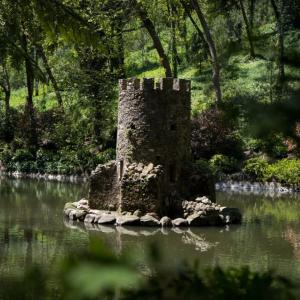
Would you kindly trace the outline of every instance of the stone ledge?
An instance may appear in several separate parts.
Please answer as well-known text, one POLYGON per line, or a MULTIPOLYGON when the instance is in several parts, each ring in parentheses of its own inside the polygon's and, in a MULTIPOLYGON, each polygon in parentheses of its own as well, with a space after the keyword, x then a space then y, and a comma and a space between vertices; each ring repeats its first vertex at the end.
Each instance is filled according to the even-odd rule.
POLYGON ((82 221, 86 223, 106 225, 127 226, 163 227, 179 227, 202 226, 220 226, 232 224, 241 224, 242 218, 240 211, 236 208, 223 207, 212 202, 206 197, 199 197, 192 201, 183 201, 184 218, 177 218, 173 220, 166 216, 160 218, 154 213, 147 213, 141 216, 140 211, 130 212, 122 212, 102 210, 94 210, 89 208, 88 199, 82 199, 77 202, 66 203, 64 209, 64 214, 66 218, 75 221, 82 221))

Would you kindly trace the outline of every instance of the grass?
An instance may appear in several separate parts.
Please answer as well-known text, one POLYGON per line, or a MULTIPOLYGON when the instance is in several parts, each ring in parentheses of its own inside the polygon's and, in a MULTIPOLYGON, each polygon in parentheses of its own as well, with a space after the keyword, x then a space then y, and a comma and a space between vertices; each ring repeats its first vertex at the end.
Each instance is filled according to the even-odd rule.
MULTIPOLYGON (((57 102, 55 94, 52 90, 52 89, 46 86, 43 86, 39 87, 39 95, 33 97, 35 107, 39 108, 38 109, 38 110, 43 111, 51 109, 57 106, 57 102)), ((15 90, 13 90, 11 96, 11 106, 16 109, 21 109, 25 106, 27 94, 27 89, 25 88, 26 87, 15 90)))

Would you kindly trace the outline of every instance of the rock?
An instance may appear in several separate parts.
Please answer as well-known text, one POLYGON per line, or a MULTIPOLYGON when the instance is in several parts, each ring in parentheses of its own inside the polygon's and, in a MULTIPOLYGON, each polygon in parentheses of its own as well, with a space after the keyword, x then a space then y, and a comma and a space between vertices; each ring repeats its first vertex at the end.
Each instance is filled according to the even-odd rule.
POLYGON ((109 211, 113 211, 115 208, 116 207, 112 204, 108 204, 110 205, 108 207, 109 211))
POLYGON ((153 212, 148 213, 146 215, 152 216, 154 218, 158 220, 159 218, 157 214, 153 212))
POLYGON ((103 210, 91 209, 90 208, 89 213, 101 216, 104 212, 105 213, 107 212, 103 210))
POLYGON ((140 218, 136 216, 130 215, 132 216, 127 216, 127 215, 125 216, 121 216, 117 217, 116 221, 116 225, 120 225, 122 226, 129 225, 131 226, 140 225, 140 218))
POLYGON ((134 211, 133 215, 139 217, 140 217, 142 216, 142 212, 139 210, 135 210, 137 211, 134 211))
POLYGON ((172 222, 172 225, 175 226, 188 226, 189 224, 187 220, 182 218, 176 218, 178 219, 174 219, 172 222))
POLYGON ((242 220, 242 216, 239 210, 240 209, 235 208, 231 208, 223 207, 220 210, 220 216, 226 224, 240 224, 242 220))
POLYGON ((147 175, 152 171, 154 167, 153 163, 149 163, 146 167, 145 166, 142 172, 142 176, 146 176, 147 175))
POLYGON ((77 208, 82 210, 89 211, 90 209, 88 205, 85 205, 79 204, 78 203, 77 208))
POLYGON ((99 218, 97 223, 100 224, 115 224, 116 221, 116 217, 114 215, 110 214, 101 214, 103 215, 99 218))
POLYGON ((76 209, 77 205, 77 203, 75 204, 71 202, 67 202, 64 207, 64 210, 69 209, 76 209))
POLYGON ((84 220, 85 216, 86 216, 87 212, 83 210, 73 209, 69 212, 69 216, 68 214, 70 220, 80 220, 80 221, 84 220))
POLYGON ((64 215, 67 217, 69 217, 70 212, 74 209, 71 208, 66 208, 68 209, 64 209, 64 215))
POLYGON ((159 226, 160 224, 160 223, 157 219, 152 216, 148 214, 140 218, 140 222, 142 226, 159 226))
POLYGON ((78 204, 83 205, 89 206, 89 201, 86 199, 84 198, 80 200, 79 199, 78 204))
POLYGON ((84 222, 87 223, 93 223, 95 221, 96 215, 92 214, 87 214, 84 219, 84 222))
POLYGON ((144 167, 142 163, 139 163, 136 168, 136 171, 140 173, 141 172, 142 172, 144 167))
POLYGON ((168 227, 172 226, 172 221, 169 217, 165 216, 161 218, 160 223, 162 227, 168 227))
POLYGON ((85 210, 77 210, 75 215, 78 220, 82 221, 84 220, 87 213, 85 210))
POLYGON ((198 197, 194 200, 197 202, 202 202, 200 203, 211 205, 212 203, 212 201, 208 199, 208 198, 204 196, 205 197, 198 197))
POLYGON ((205 226, 209 225, 209 217, 206 216, 202 214, 197 213, 188 217, 187 219, 190 226, 205 226))
POLYGON ((224 224, 223 219, 218 215, 208 215, 198 214, 194 214, 188 218, 189 225, 192 226, 219 226, 223 224, 224 224))
POLYGON ((68 215, 70 220, 77 220, 76 214, 77 210, 76 209, 72 209, 69 213, 69 215, 68 215))

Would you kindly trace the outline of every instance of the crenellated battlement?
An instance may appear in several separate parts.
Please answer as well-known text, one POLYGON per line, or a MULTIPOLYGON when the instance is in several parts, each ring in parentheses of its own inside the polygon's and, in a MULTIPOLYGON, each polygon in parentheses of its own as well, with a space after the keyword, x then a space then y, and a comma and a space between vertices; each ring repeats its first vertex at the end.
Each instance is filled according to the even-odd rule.
POLYGON ((191 85, 190 80, 181 79, 175 78, 162 78, 158 80, 160 81, 154 82, 156 81, 152 78, 147 78, 139 79, 135 78, 132 78, 128 79, 120 79, 119 81, 119 85, 120 91, 122 91, 129 90, 127 91, 136 90, 149 91, 153 90, 168 91, 174 90, 173 91, 187 92, 189 93, 191 89, 191 85))

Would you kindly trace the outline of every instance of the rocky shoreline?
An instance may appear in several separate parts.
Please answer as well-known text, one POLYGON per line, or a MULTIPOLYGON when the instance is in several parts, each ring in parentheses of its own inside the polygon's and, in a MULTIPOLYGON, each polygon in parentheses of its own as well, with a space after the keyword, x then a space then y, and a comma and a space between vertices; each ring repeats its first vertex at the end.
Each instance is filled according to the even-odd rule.
POLYGON ((82 199, 77 202, 70 202, 65 204, 64 211, 64 216, 70 220, 92 224, 106 225, 125 226, 165 227, 178 227, 201 226, 222 226, 230 224, 240 224, 242 219, 240 211, 236 208, 223 207, 210 201, 207 197, 199 197, 192 201, 183 201, 183 217, 172 219, 167 216, 160 217, 155 213, 150 212, 143 215, 139 210, 132 212, 121 212, 104 210, 90 209, 88 200, 82 199))
POLYGON ((287 186, 277 182, 258 182, 242 181, 238 181, 230 180, 228 181, 222 181, 216 183, 215 187, 217 191, 228 191, 242 193, 250 193, 257 194, 261 193, 276 194, 281 194, 296 193, 300 192, 300 184, 291 185, 287 186))
POLYGON ((72 175, 52 174, 32 173, 12 172, 0 172, 0 177, 2 176, 10 178, 19 179, 24 179, 22 178, 29 179, 43 180, 61 182, 78 183, 87 182, 89 178, 89 176, 83 175, 72 175))

